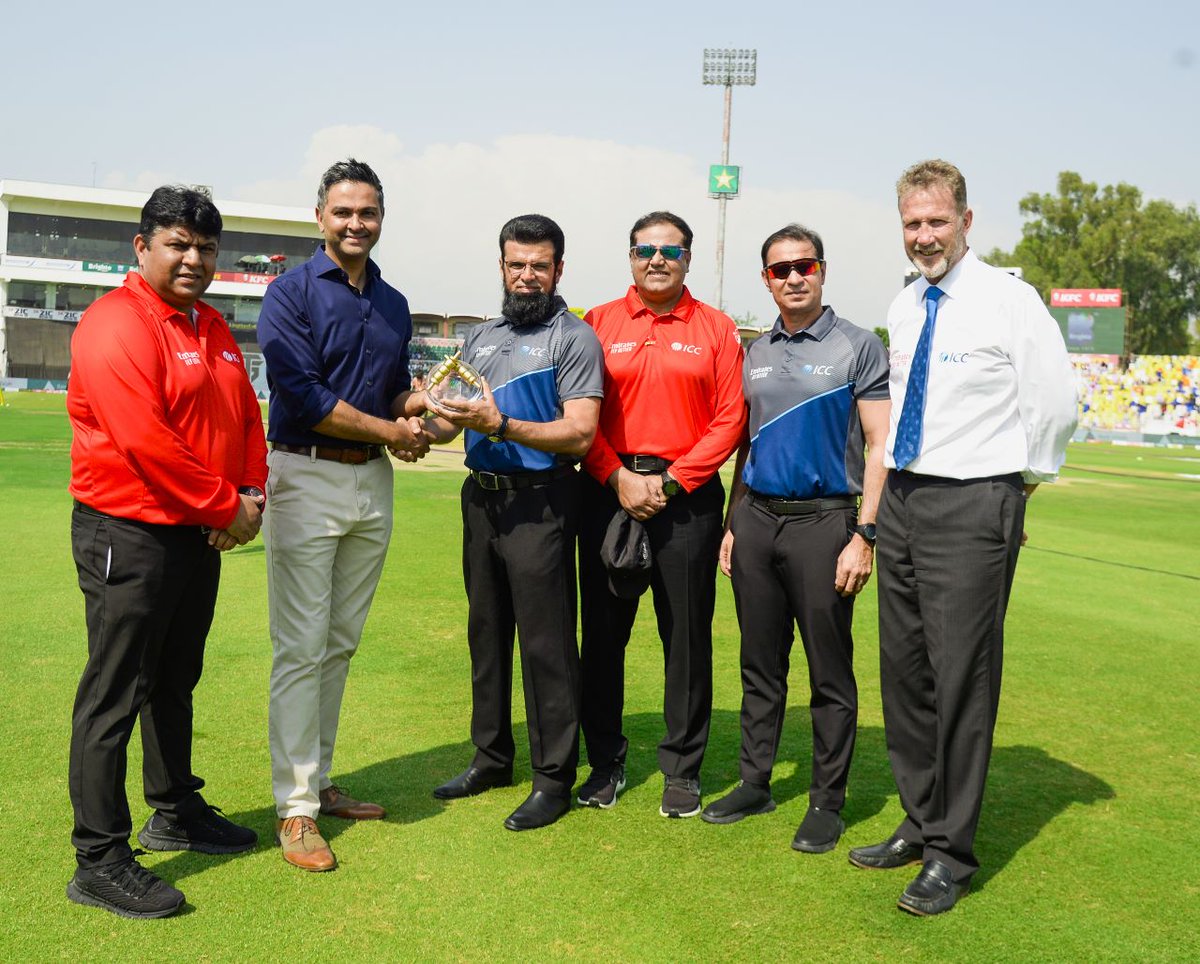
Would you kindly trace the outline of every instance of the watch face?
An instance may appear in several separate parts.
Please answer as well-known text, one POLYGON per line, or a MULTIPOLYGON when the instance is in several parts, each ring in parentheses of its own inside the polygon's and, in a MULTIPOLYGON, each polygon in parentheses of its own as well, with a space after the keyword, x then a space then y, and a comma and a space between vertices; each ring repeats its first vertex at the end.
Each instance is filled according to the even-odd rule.
POLYGON ((872 523, 868 523, 856 527, 856 531, 869 543, 874 543, 876 540, 876 526, 872 523))

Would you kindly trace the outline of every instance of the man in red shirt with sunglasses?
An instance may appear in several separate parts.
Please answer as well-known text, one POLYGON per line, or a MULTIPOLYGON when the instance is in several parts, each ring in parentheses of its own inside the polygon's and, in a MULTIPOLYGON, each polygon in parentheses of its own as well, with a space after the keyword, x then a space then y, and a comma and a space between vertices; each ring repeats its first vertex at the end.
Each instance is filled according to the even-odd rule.
POLYGON ((625 655, 639 600, 613 594, 600 550, 612 519, 622 510, 642 523, 649 537, 652 559, 651 590, 665 657, 664 735, 657 757, 665 781, 660 813, 666 817, 690 817, 700 813, 700 769, 708 737, 712 697, 712 621, 715 598, 716 558, 722 536, 724 489, 716 472, 738 445, 745 422, 741 377, 743 352, 735 323, 725 313, 695 300, 683 282, 690 265, 692 232, 682 217, 661 210, 641 217, 630 231, 630 261, 634 283, 623 298, 593 309, 586 317, 600 339, 605 359, 604 395, 597 434, 583 465, 591 477, 583 502, 593 507, 580 522, 580 554, 582 626, 582 725, 592 772, 577 796, 582 805, 610 809, 624 786, 628 742, 622 734, 625 655))

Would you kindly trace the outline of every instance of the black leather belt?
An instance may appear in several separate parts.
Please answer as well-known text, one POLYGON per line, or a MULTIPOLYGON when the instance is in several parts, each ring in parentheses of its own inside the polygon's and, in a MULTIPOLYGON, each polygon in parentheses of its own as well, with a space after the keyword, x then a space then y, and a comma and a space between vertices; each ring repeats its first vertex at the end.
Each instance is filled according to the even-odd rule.
POLYGON ((747 494, 753 503, 776 515, 816 515, 828 511, 857 507, 857 497, 845 496, 808 500, 793 500, 773 498, 751 491, 747 494))
POLYGON ((482 488, 488 491, 518 490, 555 481, 574 473, 576 468, 572 465, 562 465, 549 470, 511 474, 501 474, 474 470, 470 470, 470 476, 482 488))
POLYGON ((920 474, 905 470, 891 469, 888 473, 911 484, 938 484, 952 486, 964 486, 982 482, 993 482, 1011 485, 1023 486, 1024 482, 1023 476, 1021 472, 1007 473, 993 476, 975 477, 963 479, 920 474))
POLYGON ((349 464, 363 464, 371 460, 382 457, 383 453, 381 446, 377 445, 344 448, 328 446, 302 446, 273 442, 272 449, 317 458, 317 459, 349 464))
POLYGON ((633 454, 620 454, 619 457, 623 465, 628 469, 639 474, 655 474, 664 472, 672 465, 671 461, 655 455, 633 454))

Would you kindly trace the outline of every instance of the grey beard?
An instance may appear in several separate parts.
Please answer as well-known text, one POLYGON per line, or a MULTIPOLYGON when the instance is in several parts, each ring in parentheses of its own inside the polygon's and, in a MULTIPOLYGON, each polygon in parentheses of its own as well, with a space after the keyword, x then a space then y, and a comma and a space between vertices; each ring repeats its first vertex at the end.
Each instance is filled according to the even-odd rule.
POLYGON ((556 309, 555 303, 556 297, 555 292, 515 293, 505 288, 503 293, 502 314, 516 325, 520 325, 543 322, 552 316, 556 309))

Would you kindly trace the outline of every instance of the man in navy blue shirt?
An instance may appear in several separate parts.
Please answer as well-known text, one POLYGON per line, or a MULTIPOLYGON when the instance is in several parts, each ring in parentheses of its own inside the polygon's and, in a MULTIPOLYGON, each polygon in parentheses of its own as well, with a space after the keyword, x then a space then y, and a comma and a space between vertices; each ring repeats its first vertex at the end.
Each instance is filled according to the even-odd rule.
POLYGON ((794 623, 799 628, 807 660, 811 688, 812 768, 808 811, 793 840, 793 849, 814 854, 832 850, 845 828, 840 816, 856 734, 857 698, 851 629, 854 599, 871 576, 875 538, 874 521, 884 477, 883 454, 888 425, 888 359, 879 337, 842 319, 822 301, 826 267, 822 240, 814 231, 792 223, 769 236, 762 246, 762 277, 780 312, 775 326, 748 347, 742 384, 749 413, 748 438, 739 452, 719 566, 732 580, 741 634, 742 710, 741 784, 728 795, 709 805, 701 815, 706 822, 722 824, 775 809, 769 786, 783 725, 794 623))
POLYGON ((423 434, 408 421, 425 410, 410 388, 408 349, 412 325, 406 298, 384 281, 369 253, 378 240, 384 213, 383 188, 370 166, 352 159, 332 165, 321 178, 315 216, 325 240, 310 261, 285 273, 268 287, 258 324, 258 340, 266 360, 269 385, 268 521, 264 523, 273 660, 270 694, 270 743, 278 836, 286 862, 309 871, 333 870, 337 861, 315 824, 317 813, 349 819, 378 819, 386 815, 382 806, 354 799, 330 779, 340 707, 350 660, 356 650, 383 565, 393 522, 393 473, 385 448, 404 461, 415 461, 429 450, 423 434))
POLYGON ((432 791, 439 800, 470 796, 513 781, 514 744, 510 717, 514 631, 519 637, 533 776, 531 794, 503 823, 514 832, 552 824, 569 809, 578 756, 579 700, 579 658, 576 634, 576 537, 582 499, 576 465, 591 445, 596 430, 603 387, 603 355, 594 330, 570 312, 555 290, 563 269, 564 234, 554 221, 538 214, 510 219, 500 233, 500 268, 504 286, 503 314, 472 329, 464 344, 463 358, 482 374, 486 388, 482 399, 449 407, 449 417, 429 420, 431 436, 443 443, 464 430, 468 476, 462 488, 463 564, 469 609, 467 633, 472 665, 472 739, 477 751, 467 770, 432 791))

